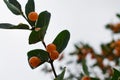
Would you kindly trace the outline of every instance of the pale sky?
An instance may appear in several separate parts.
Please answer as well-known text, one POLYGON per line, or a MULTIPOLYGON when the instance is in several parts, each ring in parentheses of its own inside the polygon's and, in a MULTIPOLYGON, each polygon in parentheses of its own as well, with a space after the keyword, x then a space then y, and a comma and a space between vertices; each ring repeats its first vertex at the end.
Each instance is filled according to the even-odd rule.
MULTIPOLYGON (((50 24, 47 33, 45 37, 45 40, 47 44, 52 42, 56 35, 61 31, 65 29, 69 30, 71 34, 71 38, 69 43, 67 47, 64 52, 68 53, 74 50, 74 49, 73 45, 77 42, 79 41, 83 41, 91 44, 95 49, 99 51, 99 46, 101 42, 105 43, 111 40, 110 34, 111 35, 110 31, 106 30, 104 26, 108 23, 111 22, 116 22, 120 20, 118 19, 117 19, 115 15, 116 13, 120 13, 120 0, 35 0, 36 6, 36 12, 40 12, 46 10, 50 12, 52 16, 51 17, 50 24)), ((1 52, 0 61, 0 80, 53 80, 47 75, 43 74, 43 72, 39 70, 42 66, 34 70, 31 69, 28 64, 27 59, 27 52, 30 50, 38 48, 42 48, 44 49, 41 43, 40 43, 33 45, 28 45, 28 37, 30 32, 29 31, 15 30, 5 30, 1 29, 0 32, 0 54, 1 52)), ((26 22, 22 17, 13 15, 7 8, 5 4, 4 5, 3 0, 0 0, 0 9, 1 13, 0 18, 0 23, 14 23, 12 24, 26 23, 26 22)), ((23 6, 23 10, 25 5, 27 1, 27 0, 18 0, 23 6)), ((57 60, 55 64, 58 64, 57 60)), ((53 74, 49 75, 53 77, 53 74)))

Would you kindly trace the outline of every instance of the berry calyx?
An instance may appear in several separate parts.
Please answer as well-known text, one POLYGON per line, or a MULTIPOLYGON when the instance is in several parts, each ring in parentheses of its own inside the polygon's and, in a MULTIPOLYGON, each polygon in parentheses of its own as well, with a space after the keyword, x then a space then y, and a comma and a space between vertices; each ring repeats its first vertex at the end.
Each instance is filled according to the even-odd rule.
POLYGON ((49 43, 46 47, 46 50, 50 53, 55 50, 56 50, 56 45, 52 43, 50 45, 49 43))
POLYGON ((54 50, 49 53, 50 55, 51 60, 55 60, 58 59, 59 55, 59 52, 56 50, 54 50))
POLYGON ((36 26, 35 31, 38 31, 42 28, 37 27, 36 26))
POLYGON ((40 58, 39 58, 35 56, 34 56, 29 59, 29 63, 32 68, 36 68, 41 62, 40 58))
POLYGON ((35 12, 30 12, 28 15, 28 19, 31 21, 36 21, 38 18, 38 14, 35 12))

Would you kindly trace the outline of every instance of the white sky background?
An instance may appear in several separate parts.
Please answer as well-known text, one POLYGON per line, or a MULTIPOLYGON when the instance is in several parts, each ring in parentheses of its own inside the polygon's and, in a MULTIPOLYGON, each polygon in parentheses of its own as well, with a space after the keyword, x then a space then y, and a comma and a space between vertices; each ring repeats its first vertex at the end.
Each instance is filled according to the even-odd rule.
MULTIPOLYGON (((71 34, 71 38, 69 43, 65 51, 67 54, 72 51, 74 50, 74 49, 73 45, 77 42, 79 41, 83 41, 91 44, 95 49, 99 51, 99 46, 101 42, 107 42, 111 40, 110 33, 110 31, 106 30, 104 26, 105 25, 110 22, 114 22, 119 21, 115 16, 116 13, 120 13, 120 0, 35 0, 36 6, 36 12, 40 12, 46 10, 50 12, 52 16, 51 17, 50 24, 46 35, 45 40, 47 44, 52 42, 56 35, 61 31, 65 29, 69 30, 71 34)), ((29 67, 27 60, 27 52, 30 50, 38 48, 43 48, 42 44, 40 43, 33 45, 28 45, 28 37, 30 32, 29 31, 19 30, 5 30, 1 29, 0 32, 0 80, 51 80, 49 76, 44 75, 43 73, 39 71, 40 68, 33 70, 29 67)), ((3 0, 0 0, 0 23, 4 23, 4 22, 16 24, 22 23, 26 23, 26 22, 22 17, 13 15, 7 8, 5 4, 4 5, 3 0)), ((27 0, 18 0, 23 6, 23 10, 25 5, 27 1, 27 0)))

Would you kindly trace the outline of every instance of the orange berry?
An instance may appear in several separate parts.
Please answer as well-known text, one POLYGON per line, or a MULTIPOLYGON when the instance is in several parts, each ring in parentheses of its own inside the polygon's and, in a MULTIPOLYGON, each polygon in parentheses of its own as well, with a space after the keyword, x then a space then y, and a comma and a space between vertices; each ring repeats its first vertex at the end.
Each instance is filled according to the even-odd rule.
POLYGON ((56 50, 56 45, 52 43, 48 45, 47 44, 46 50, 50 53, 55 50, 56 50))
POLYGON ((59 52, 55 50, 53 50, 53 52, 52 50, 50 54, 49 52, 51 60, 56 60, 59 56, 59 52))
POLYGON ((34 56, 29 59, 29 63, 31 67, 36 68, 41 62, 40 58, 39 58, 35 56, 34 56))
POLYGON ((35 12, 30 12, 28 15, 28 19, 32 21, 36 21, 38 18, 38 14, 35 12))
POLYGON ((42 28, 37 27, 36 29, 35 27, 35 31, 38 31, 42 28))
POLYGON ((116 47, 114 51, 115 56, 120 57, 120 51, 119 47, 116 47))
POLYGON ((83 76, 81 80, 91 80, 89 76, 83 76))
POLYGON ((115 42, 115 46, 118 46, 119 48, 120 44, 120 40, 119 40, 115 42))

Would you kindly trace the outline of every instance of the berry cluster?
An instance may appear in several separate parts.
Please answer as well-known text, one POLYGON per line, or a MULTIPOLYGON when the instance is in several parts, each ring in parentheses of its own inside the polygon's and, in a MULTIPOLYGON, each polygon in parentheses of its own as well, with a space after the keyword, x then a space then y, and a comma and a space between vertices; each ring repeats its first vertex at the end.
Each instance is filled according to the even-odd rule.
MULTIPOLYGON (((50 45, 49 43, 46 47, 46 49, 49 54, 51 60, 55 60, 58 59, 59 55, 59 53, 56 49, 56 46, 52 43, 50 45)), ((35 56, 33 56, 29 59, 29 63, 31 67, 35 68, 39 66, 42 62, 41 59, 35 56)))
POLYGON ((59 53, 56 49, 56 44, 55 46, 52 42, 51 44, 48 44, 46 48, 46 49, 50 56, 51 60, 55 60, 59 57, 59 53))

